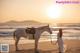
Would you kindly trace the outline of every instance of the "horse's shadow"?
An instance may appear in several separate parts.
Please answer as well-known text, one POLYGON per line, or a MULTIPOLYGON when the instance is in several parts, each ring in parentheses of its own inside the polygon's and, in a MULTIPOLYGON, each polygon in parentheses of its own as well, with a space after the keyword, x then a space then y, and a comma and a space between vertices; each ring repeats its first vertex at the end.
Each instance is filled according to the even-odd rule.
MULTIPOLYGON (((27 50, 20 50, 12 52, 9 53, 35 53, 34 49, 29 49, 27 50)), ((39 50, 39 52, 37 53, 50 53, 54 52, 55 53, 56 50, 49 50, 43 51, 45 50, 39 50)))

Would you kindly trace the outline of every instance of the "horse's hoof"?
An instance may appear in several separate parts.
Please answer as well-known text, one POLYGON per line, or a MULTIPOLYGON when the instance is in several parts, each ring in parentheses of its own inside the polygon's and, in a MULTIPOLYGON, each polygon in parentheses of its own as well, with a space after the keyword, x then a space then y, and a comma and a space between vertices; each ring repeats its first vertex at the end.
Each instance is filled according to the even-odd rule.
POLYGON ((35 53, 39 53, 39 51, 35 51, 35 53))
POLYGON ((16 51, 19 51, 17 48, 16 51))

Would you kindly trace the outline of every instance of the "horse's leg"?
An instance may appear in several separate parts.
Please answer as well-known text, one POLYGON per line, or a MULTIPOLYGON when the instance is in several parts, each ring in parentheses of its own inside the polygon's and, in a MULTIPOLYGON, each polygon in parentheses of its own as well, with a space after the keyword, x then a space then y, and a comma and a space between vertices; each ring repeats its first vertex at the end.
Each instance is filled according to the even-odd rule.
POLYGON ((20 39, 20 37, 18 37, 17 39, 16 37, 15 43, 16 51, 18 51, 18 43, 20 39))
POLYGON ((40 39, 35 39, 35 53, 39 53, 38 50, 38 40, 40 39))
POLYGON ((36 36, 35 41, 35 53, 39 53, 38 48, 38 42, 40 37, 38 36, 36 36))

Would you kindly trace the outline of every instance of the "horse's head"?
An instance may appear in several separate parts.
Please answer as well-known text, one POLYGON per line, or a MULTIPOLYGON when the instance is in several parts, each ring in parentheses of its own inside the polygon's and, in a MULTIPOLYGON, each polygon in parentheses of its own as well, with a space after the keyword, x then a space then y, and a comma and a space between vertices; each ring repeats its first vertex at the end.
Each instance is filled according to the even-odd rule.
POLYGON ((46 27, 45 25, 45 30, 51 34, 52 34, 52 32, 48 24, 46 27))

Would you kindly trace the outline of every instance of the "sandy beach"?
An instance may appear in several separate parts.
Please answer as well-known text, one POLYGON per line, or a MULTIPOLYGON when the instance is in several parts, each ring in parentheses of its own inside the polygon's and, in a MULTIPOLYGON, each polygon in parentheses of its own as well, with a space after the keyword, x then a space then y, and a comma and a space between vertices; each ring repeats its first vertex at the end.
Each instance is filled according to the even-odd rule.
MULTIPOLYGON (((24 39, 26 40, 20 40, 18 45, 19 49, 19 51, 15 51, 14 40, 13 39, 9 40, 8 39, 6 40, 0 40, 0 44, 4 43, 9 44, 9 53, 34 53, 34 40, 30 40, 24 39)), ((47 39, 40 39, 38 49, 40 53, 58 53, 58 48, 57 43, 56 45, 54 40, 52 45, 51 43, 48 39, 48 42, 47 39)), ((80 40, 64 40, 65 49, 65 53, 80 53, 80 40)))

